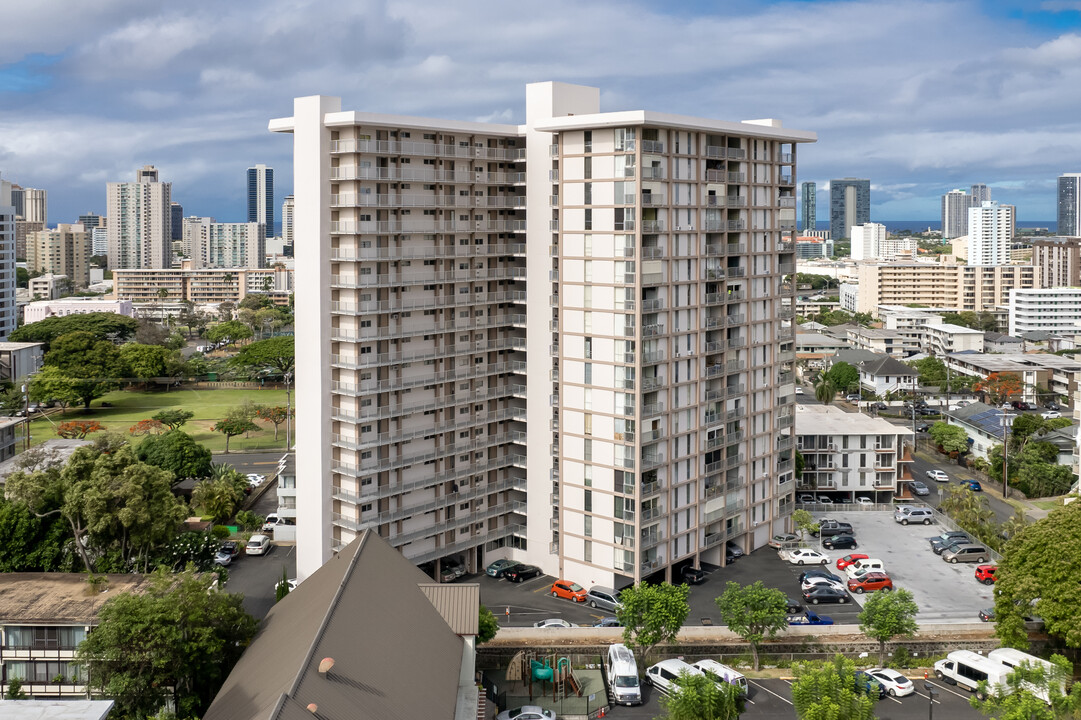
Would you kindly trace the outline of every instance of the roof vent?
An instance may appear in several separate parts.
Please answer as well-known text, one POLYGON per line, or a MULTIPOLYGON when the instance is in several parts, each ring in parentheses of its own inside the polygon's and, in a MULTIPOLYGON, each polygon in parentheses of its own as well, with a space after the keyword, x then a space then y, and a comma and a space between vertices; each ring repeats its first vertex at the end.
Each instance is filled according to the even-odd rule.
POLYGON ((318 667, 318 672, 325 675, 331 670, 335 663, 334 659, 330 657, 326 657, 321 660, 318 667))

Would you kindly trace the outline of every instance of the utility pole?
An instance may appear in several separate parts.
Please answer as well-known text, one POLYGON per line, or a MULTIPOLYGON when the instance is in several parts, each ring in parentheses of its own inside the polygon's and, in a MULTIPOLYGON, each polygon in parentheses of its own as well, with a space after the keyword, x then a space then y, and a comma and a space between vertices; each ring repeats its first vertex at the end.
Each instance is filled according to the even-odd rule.
POLYGON ((1004 502, 1008 497, 1008 451, 1009 431, 1011 424, 1009 421, 1013 417, 1003 408, 1002 413, 1003 443, 1003 487, 1002 489, 1004 502))
POLYGON ((287 393, 287 406, 286 429, 286 452, 291 451, 291 444, 290 440, 291 430, 291 381, 293 373, 291 370, 284 373, 284 377, 287 393))

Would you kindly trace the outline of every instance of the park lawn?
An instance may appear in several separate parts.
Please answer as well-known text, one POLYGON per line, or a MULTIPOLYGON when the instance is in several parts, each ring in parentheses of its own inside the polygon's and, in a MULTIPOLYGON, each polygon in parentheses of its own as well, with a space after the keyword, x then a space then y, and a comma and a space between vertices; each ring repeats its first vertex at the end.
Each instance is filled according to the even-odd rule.
MULTIPOLYGON (((232 408, 249 399, 257 404, 270 405, 286 405, 286 391, 277 389, 241 389, 225 388, 209 390, 140 391, 136 390, 114 391, 92 402, 90 409, 70 408, 63 414, 55 413, 46 418, 39 418, 31 423, 32 445, 57 437, 55 428, 58 423, 73 420, 96 420, 109 431, 128 436, 128 429, 140 420, 147 419, 163 409, 181 409, 193 412, 194 416, 182 429, 217 454, 225 450, 225 436, 210 428, 232 408), (110 403, 113 407, 101 407, 102 402, 110 403)), ((230 439, 230 452, 285 449, 285 424, 279 426, 278 440, 274 441, 274 424, 255 420, 263 429, 249 433, 250 437, 236 436, 230 439)))

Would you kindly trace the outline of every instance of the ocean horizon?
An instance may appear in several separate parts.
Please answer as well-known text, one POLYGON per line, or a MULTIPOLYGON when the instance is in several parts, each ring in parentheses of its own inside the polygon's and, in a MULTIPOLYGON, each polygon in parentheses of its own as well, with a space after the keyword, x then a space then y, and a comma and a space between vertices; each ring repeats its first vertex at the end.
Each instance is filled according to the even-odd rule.
MULTIPOLYGON (((941 219, 937 220, 883 220, 875 219, 873 222, 885 225, 888 231, 895 232, 906 230, 913 232, 920 232, 928 230, 941 230, 941 219)), ((1057 231, 1057 220, 1043 220, 1041 221, 1016 221, 1017 228, 1047 228, 1053 232, 1057 231)), ((816 221, 816 230, 829 230, 830 221, 816 221)))

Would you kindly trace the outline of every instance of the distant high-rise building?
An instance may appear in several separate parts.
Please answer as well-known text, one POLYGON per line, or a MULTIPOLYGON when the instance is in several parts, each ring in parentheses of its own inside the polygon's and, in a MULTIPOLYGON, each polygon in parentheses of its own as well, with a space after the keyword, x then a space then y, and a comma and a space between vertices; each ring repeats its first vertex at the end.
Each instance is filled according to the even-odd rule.
POLYGON ((1044 237, 1034 239, 1032 243, 1033 254, 1031 263, 1037 268, 1038 287, 1048 288, 1081 286, 1081 237, 1044 237))
POLYGON ((843 238, 851 238, 851 227, 870 222, 870 179, 844 178, 830 181, 830 225, 831 237, 835 242, 843 238))
POLYGON ((208 218, 188 218, 185 230, 190 231, 185 241, 191 240, 191 269, 216 268, 265 268, 265 253, 266 241, 265 226, 261 223, 218 223, 208 218))
POLYGON ((979 207, 984 202, 992 201, 991 190, 986 184, 979 183, 971 185, 970 189, 970 193, 974 199, 973 206, 979 207))
POLYGON ((61 224, 55 229, 46 229, 30 233, 27 238, 27 264, 29 270, 49 274, 66 276, 75 288, 86 288, 89 284, 89 262, 92 251, 91 234, 80 224, 61 224))
POLYGON ((25 221, 32 223, 41 223, 43 227, 47 225, 47 191, 43 189, 27 188, 21 188, 22 198, 22 210, 20 214, 25 221))
POLYGON ((1010 248, 1013 237, 1014 217, 1014 206, 1002 205, 993 201, 988 201, 969 209, 968 246, 967 264, 971 266, 991 266, 1008 264, 1010 260, 1010 248))
POLYGON ((173 200, 170 204, 170 241, 177 242, 182 240, 183 232, 183 206, 173 200))
POLYGON ((971 207, 979 205, 973 195, 959 189, 955 189, 943 195, 941 200, 942 216, 942 227, 943 239, 952 239, 966 235, 968 231, 968 212, 971 207))
POLYGON ((1081 173, 1068 173, 1058 177, 1057 218, 1057 234, 1061 236, 1081 236, 1081 173))
POLYGON ((804 182, 801 186, 801 208, 802 230, 807 231, 812 231, 816 230, 817 199, 816 196, 816 182, 804 182))
POLYGON ((78 223, 83 225, 84 229, 89 232, 96 228, 105 228, 107 224, 107 218, 103 216, 89 212, 78 216, 78 223))
POLYGON ((26 242, 29 234, 38 231, 43 230, 46 225, 42 222, 31 222, 24 219, 20 216, 16 215, 15 220, 15 253, 18 260, 26 260, 26 242))
POLYGON ((258 164, 247 169, 248 222, 262 223, 266 225, 266 234, 274 235, 274 194, 273 169, 263 164, 258 164))
POLYGON ((284 198, 282 208, 282 235, 285 253, 287 255, 293 255, 294 239, 294 195, 289 195, 284 198))
POLYGON ((104 227, 96 227, 91 230, 91 236, 92 254, 95 256, 108 256, 108 230, 104 227))
POLYGON ((4 340, 16 328, 16 314, 15 291, 16 280, 15 259, 15 210, 12 200, 12 184, 0 179, 0 340, 4 340))
POLYGON ((171 204, 171 183, 158 182, 158 172, 154 166, 145 166, 136 172, 137 182, 107 183, 107 210, 110 220, 107 228, 109 265, 110 269, 137 268, 167 268, 172 264, 171 204))

